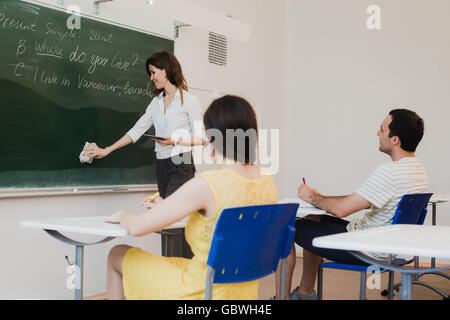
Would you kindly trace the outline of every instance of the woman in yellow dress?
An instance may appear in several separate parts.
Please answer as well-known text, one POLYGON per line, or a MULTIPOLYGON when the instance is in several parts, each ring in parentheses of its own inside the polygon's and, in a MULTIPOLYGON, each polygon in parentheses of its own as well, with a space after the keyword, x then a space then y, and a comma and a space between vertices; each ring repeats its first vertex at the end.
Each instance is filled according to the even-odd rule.
MULTIPOLYGON (((152 254, 141 249, 123 245, 114 246, 108 255, 107 278, 107 295, 109 299, 204 299, 204 294, 207 264, 206 264, 217 221, 223 209, 242 206, 274 204, 278 201, 276 188, 272 176, 265 174, 262 168, 254 165, 256 152, 257 122, 254 110, 245 99, 234 96, 225 96, 212 102, 203 118, 207 135, 213 147, 214 157, 225 160, 220 169, 203 172, 183 185, 174 193, 165 199, 156 198, 151 208, 142 214, 120 211, 107 218, 108 222, 122 224, 130 236, 143 236, 160 230, 188 216, 185 234, 194 255, 192 259, 173 257, 164 257, 152 254)), ((258 296, 258 280, 246 282, 227 284, 214 284, 213 299, 243 299, 256 300, 258 296)))

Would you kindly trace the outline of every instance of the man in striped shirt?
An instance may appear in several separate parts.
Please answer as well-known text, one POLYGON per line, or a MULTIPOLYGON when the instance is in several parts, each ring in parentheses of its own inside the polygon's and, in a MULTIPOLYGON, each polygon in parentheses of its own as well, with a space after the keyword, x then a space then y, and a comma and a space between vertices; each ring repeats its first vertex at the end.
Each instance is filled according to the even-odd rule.
MULTIPOLYGON (((339 263, 364 265, 364 263, 346 251, 318 248, 312 246, 312 241, 315 237, 338 233, 377 227, 391 224, 398 204, 402 196, 406 194, 428 192, 428 179, 424 168, 415 155, 416 149, 423 136, 424 128, 424 122, 415 112, 404 109, 395 109, 384 119, 377 134, 379 138, 379 150, 391 157, 392 161, 381 165, 371 174, 353 194, 346 196, 325 196, 306 185, 300 185, 298 192, 298 197, 333 215, 311 216, 298 220, 296 224, 296 231, 295 242, 303 248, 304 255, 303 262, 303 272, 300 286, 291 292, 290 298, 299 300, 316 298, 314 287, 321 258, 325 258, 339 263), (370 209, 362 218, 353 219, 349 222, 343 218, 364 209, 370 209)), ((292 278, 292 273, 295 266, 295 246, 293 246, 288 264, 288 288, 292 278)), ((369 253, 365 253, 377 259, 386 259, 388 256, 369 253)))

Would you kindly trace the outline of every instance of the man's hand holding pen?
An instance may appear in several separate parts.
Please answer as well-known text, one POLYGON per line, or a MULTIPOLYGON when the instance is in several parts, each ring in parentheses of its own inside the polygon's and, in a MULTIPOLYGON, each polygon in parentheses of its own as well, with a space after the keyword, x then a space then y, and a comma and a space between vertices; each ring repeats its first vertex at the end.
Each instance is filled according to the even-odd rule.
POLYGON ((303 200, 309 203, 312 203, 313 201, 313 196, 317 194, 321 194, 316 190, 311 188, 307 185, 306 184, 305 178, 302 178, 303 184, 302 183, 298 189, 298 197, 303 200))

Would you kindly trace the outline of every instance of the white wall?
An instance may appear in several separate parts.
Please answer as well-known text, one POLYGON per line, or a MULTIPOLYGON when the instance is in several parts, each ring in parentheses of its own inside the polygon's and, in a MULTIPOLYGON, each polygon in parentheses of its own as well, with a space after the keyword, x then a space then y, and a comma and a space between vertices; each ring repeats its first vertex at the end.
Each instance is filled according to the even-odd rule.
MULTIPOLYGON (((63 256, 68 255, 70 260, 74 261, 74 250, 71 246, 58 242, 42 231, 20 227, 20 221, 59 217, 63 218, 89 216, 107 215, 121 209, 140 211, 139 204, 146 193, 130 193, 24 198, 0 199, 0 213, 2 217, 0 239, 5 255, 0 266, 0 299, 73 299, 74 292, 66 288, 66 282, 70 275, 65 273, 68 265, 63 256)), ((281 128, 283 99, 282 91, 284 86, 283 63, 279 56, 284 47, 283 30, 284 1, 248 0, 244 1, 235 0, 231 1, 191 1, 225 14, 231 14, 234 18, 251 24, 253 31, 249 44, 245 44, 230 39, 230 66, 225 75, 217 74, 211 79, 204 79, 197 74, 205 66, 204 62, 196 60, 196 55, 191 50, 195 50, 196 34, 203 36, 207 33, 194 30, 176 40, 175 51, 180 53, 180 58, 190 86, 209 89, 210 84, 217 81, 218 90, 222 92, 242 94, 250 100, 256 109, 261 127, 270 128, 281 128)), ((135 239, 127 238, 85 248, 85 296, 106 292, 105 270, 107 253, 113 245, 121 243, 138 246, 155 254, 160 254, 160 235, 153 234, 142 238, 135 239)), ((115 8, 122 0, 104 4, 107 10, 99 12, 102 18, 107 12, 115 12, 116 16, 120 16, 123 24, 134 25, 152 32, 159 32, 166 37, 170 36, 166 22, 156 22, 152 19, 142 21, 142 13, 120 15, 116 13, 124 9, 120 6, 115 8)), ((194 89, 206 106, 210 99, 209 92, 194 89)), ((80 240, 91 241, 99 237, 76 237, 80 240)))
MULTIPOLYGON (((248 44, 232 39, 228 39, 228 64, 226 68, 209 64, 207 60, 208 44, 208 32, 194 27, 186 27, 180 28, 180 38, 175 40, 175 52, 181 63, 189 86, 194 88, 193 93, 198 95, 205 110, 212 99, 212 93, 196 90, 198 88, 243 96, 251 103, 257 114, 259 129, 281 129, 283 125, 285 100, 285 62, 283 57, 286 40, 285 31, 285 9, 286 1, 263 1, 259 0, 231 1, 193 0, 189 2, 205 7, 249 24, 253 28, 248 44)), ((278 149, 282 150, 287 142, 282 130, 280 145, 272 146, 269 142, 267 156, 273 158, 278 149)), ((270 169, 278 166, 272 163, 265 163, 264 167, 270 169)), ((275 177, 277 185, 283 184, 278 173, 275 177)), ((199 169, 203 170, 205 166, 198 165, 199 169)))
POLYGON ((80 11, 83 15, 92 18, 100 18, 118 25, 121 25, 138 29, 160 36, 171 39, 174 37, 174 26, 172 20, 160 16, 152 12, 151 7, 148 5, 146 0, 114 0, 114 2, 106 2, 99 5, 98 16, 94 12, 93 1, 89 0, 21 0, 33 4, 48 6, 70 12, 76 12, 80 11))
MULTIPOLYGON (((381 122, 391 109, 408 106, 424 118, 426 128, 425 135, 416 153, 426 168, 430 181, 431 191, 437 194, 450 194, 450 150, 447 146, 450 135, 449 121, 450 117, 450 40, 448 36, 450 4, 447 0, 422 1, 354 0, 339 1, 323 0, 305 1, 289 0, 286 13, 287 21, 287 98, 284 117, 286 134, 290 137, 291 146, 282 156, 283 161, 279 189, 282 194, 294 196, 302 176, 306 177, 307 182, 322 193, 330 195, 342 195, 352 193, 372 171, 378 165, 391 159, 378 151, 378 138, 376 134, 381 122), (374 3, 381 8, 381 30, 371 31, 366 27, 366 8, 374 3)), ((438 207, 438 225, 450 225, 450 205, 444 204, 438 207)), ((426 223, 430 223, 430 213, 426 223)))
MULTIPOLYGON (((75 250, 73 246, 57 241, 39 229, 22 228, 19 223, 23 221, 50 218, 66 218, 109 215, 120 209, 128 209, 140 213, 139 203, 145 197, 143 192, 133 194, 117 194, 82 196, 63 196, 8 199, 0 199, 0 213, 2 217, 0 239, 3 255, 0 267, 0 299, 73 299, 74 291, 68 289, 66 283, 71 274, 66 273, 68 265, 65 258, 66 254, 73 263, 75 259, 75 250)), ((142 238, 135 239, 128 237, 85 248, 85 271, 84 284, 85 296, 106 291, 106 258, 110 248, 114 245, 123 243, 149 250, 160 255, 160 235, 153 234, 142 238)), ((90 236, 84 236, 66 233, 78 241, 93 242, 102 239, 102 237, 90 236)))

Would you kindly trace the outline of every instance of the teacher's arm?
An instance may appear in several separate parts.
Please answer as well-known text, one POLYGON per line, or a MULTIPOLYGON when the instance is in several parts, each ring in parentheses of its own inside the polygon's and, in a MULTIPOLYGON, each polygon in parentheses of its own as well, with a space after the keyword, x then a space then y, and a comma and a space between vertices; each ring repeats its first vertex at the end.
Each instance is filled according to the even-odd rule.
POLYGON ((147 108, 146 111, 130 130, 122 137, 113 144, 105 148, 99 148, 94 142, 90 146, 90 151, 88 154, 90 158, 100 159, 106 157, 112 152, 116 150, 124 147, 139 140, 142 135, 153 125, 152 111, 153 100, 147 108))
MULTIPOLYGON (((192 135, 191 137, 185 138, 180 139, 177 143, 178 145, 189 146, 206 145, 206 140, 203 139, 195 135, 192 135)), ((175 144, 174 141, 173 144, 175 144)))
POLYGON ((124 211, 120 211, 111 216, 106 219, 107 222, 119 222, 127 231, 129 235, 137 237, 146 235, 150 233, 158 231, 184 218, 194 212, 206 210, 216 210, 210 206, 215 206, 215 201, 213 193, 205 181, 199 176, 188 181, 175 192, 168 197, 152 207, 152 209, 140 214, 124 211))
POLYGON ((299 198, 307 202, 312 204, 317 207, 339 218, 343 218, 349 215, 364 209, 370 209, 371 203, 358 194, 354 193, 346 196, 325 196, 321 194, 316 190, 310 188, 308 185, 304 184, 299 187, 298 192, 299 198))
POLYGON ((117 141, 112 145, 105 148, 101 148, 99 147, 94 143, 90 144, 90 149, 92 150, 88 152, 89 157, 92 158, 99 159, 103 158, 107 156, 112 152, 125 146, 133 142, 132 138, 127 134, 124 135, 124 136, 117 141))

